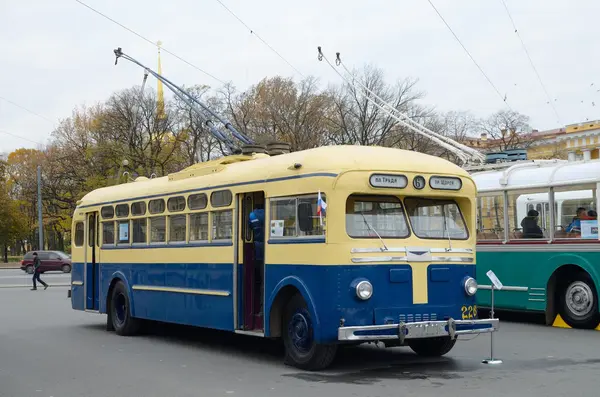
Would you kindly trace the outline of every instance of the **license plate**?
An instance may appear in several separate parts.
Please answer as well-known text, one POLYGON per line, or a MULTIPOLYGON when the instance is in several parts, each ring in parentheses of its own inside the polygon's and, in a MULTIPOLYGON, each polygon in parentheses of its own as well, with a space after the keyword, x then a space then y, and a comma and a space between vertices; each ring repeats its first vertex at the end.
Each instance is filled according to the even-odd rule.
POLYGON ((476 319, 477 317, 477 306, 475 305, 470 305, 468 306, 462 306, 461 309, 461 316, 463 320, 476 319))

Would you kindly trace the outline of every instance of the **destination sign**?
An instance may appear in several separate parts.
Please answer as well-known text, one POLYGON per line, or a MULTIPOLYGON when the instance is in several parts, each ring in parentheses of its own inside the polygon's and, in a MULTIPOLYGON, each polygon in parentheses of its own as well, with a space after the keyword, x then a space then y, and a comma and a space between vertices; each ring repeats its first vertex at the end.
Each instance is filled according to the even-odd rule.
POLYGON ((400 189, 406 187, 408 182, 407 178, 403 175, 376 174, 371 175, 369 181, 372 187, 387 188, 395 188, 400 189))
POLYGON ((430 186, 432 189, 445 190, 460 190, 462 186, 462 182, 459 178, 451 177, 442 177, 434 176, 429 179, 430 186))

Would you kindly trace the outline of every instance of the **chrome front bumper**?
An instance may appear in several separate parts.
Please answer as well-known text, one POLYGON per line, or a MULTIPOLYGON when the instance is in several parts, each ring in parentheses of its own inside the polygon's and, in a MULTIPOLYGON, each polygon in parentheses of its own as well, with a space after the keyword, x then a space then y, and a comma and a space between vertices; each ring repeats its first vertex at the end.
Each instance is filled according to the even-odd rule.
POLYGON ((407 339, 430 338, 444 336, 450 336, 453 340, 457 335, 487 333, 497 331, 499 326, 499 319, 458 320, 450 319, 446 321, 429 321, 404 323, 368 326, 360 326, 338 327, 338 341, 363 341, 386 340, 399 340, 402 342, 407 339))

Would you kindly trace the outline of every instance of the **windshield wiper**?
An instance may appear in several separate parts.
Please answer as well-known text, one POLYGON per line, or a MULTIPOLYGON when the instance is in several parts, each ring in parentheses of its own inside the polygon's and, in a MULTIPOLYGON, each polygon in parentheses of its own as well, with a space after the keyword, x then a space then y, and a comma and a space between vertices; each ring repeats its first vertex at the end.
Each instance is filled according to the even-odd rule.
POLYGON ((442 205, 442 212, 443 222, 444 228, 443 233, 447 233, 449 245, 449 248, 445 251, 448 252, 452 251, 452 246, 451 241, 450 232, 447 226, 447 223, 445 213, 445 207, 446 206, 442 205))
POLYGON ((388 249, 386 245, 381 237, 377 231, 370 225, 365 216, 363 212, 361 210, 360 214, 362 215, 364 221, 368 228, 374 232, 380 240, 384 248, 383 247, 382 251, 388 251, 388 249))

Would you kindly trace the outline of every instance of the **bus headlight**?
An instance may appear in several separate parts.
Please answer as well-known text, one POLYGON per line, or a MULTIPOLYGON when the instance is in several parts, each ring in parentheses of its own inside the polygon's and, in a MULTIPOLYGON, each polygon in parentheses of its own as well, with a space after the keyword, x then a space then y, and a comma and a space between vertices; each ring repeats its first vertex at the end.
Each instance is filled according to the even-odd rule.
POLYGON ((363 280, 358 283, 356 287, 356 293, 358 298, 362 300, 367 300, 372 297, 373 292, 373 288, 372 284, 368 281, 363 280))
POLYGON ((475 279, 471 277, 467 277, 464 281, 464 287, 465 291, 468 296, 474 296, 478 289, 478 287, 477 283, 475 279))

